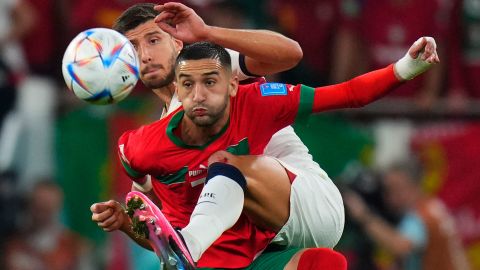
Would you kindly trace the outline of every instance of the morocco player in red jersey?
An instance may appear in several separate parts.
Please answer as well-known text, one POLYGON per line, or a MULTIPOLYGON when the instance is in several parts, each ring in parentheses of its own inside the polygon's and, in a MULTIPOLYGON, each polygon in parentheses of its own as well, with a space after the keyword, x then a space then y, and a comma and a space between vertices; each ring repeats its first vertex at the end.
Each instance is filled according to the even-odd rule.
POLYGON ((198 43, 185 48, 177 60, 176 77, 178 94, 183 106, 164 119, 124 134, 119 141, 120 156, 127 172, 133 179, 139 179, 149 173, 157 181, 152 181, 155 194, 162 200, 162 210, 172 225, 183 228, 180 232, 199 267, 239 268, 248 266, 273 238, 278 228, 260 227, 253 223, 255 216, 248 215, 256 206, 267 212, 268 205, 254 204, 262 199, 258 194, 263 190, 238 174, 234 166, 217 162, 212 164, 222 169, 209 170, 227 172, 207 176, 208 159, 220 149, 236 154, 261 155, 265 146, 275 132, 307 114, 331 109, 362 106, 382 96, 399 84, 400 80, 411 79, 428 68, 431 63, 438 62, 432 38, 421 38, 412 46, 407 55, 395 64, 356 78, 343 84, 317 88, 272 83, 245 85, 239 92, 236 78, 232 77, 229 63, 223 49, 208 43, 198 43), (423 48, 424 54, 418 56, 423 48))

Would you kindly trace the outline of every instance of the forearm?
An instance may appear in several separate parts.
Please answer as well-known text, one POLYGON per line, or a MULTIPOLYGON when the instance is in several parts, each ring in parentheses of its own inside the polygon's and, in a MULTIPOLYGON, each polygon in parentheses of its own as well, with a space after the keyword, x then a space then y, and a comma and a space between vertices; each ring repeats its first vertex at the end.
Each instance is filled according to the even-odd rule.
POLYGON ((133 231, 132 226, 132 222, 128 217, 127 221, 128 220, 121 228, 120 230, 125 233, 125 234, 139 245, 146 249, 153 251, 153 249, 147 239, 138 235, 138 234, 133 231))
POLYGON ((266 75, 286 70, 295 66, 303 57, 303 53, 300 46, 297 42, 278 33, 266 30, 249 30, 229 29, 211 26, 206 40, 220 45, 227 48, 237 51, 246 56, 246 64, 250 73, 261 75, 266 75))
POLYGON ((402 257, 408 255, 412 249, 412 245, 410 241, 406 238, 401 235, 396 229, 392 227, 383 220, 375 215, 371 214, 361 222, 367 235, 376 243, 390 252, 397 256, 401 256, 402 257))
POLYGON ((366 74, 356 77, 349 81, 339 84, 316 88, 314 93, 313 112, 320 112, 328 110, 345 108, 360 107, 370 103, 382 97, 388 93, 402 82, 396 77, 394 70, 393 65, 388 66, 388 67, 370 72, 366 74))

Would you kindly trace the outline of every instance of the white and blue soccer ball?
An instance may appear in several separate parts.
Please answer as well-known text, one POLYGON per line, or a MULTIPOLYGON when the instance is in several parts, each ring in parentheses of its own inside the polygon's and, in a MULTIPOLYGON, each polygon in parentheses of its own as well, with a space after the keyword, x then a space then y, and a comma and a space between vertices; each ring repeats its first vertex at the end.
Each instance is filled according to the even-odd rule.
POLYGON ((129 95, 139 79, 139 59, 133 46, 125 36, 111 29, 103 28, 94 28, 82 32, 75 37, 70 43, 65 52, 62 63, 62 73, 68 88, 79 98, 88 102, 95 104, 108 104, 120 101, 129 95))

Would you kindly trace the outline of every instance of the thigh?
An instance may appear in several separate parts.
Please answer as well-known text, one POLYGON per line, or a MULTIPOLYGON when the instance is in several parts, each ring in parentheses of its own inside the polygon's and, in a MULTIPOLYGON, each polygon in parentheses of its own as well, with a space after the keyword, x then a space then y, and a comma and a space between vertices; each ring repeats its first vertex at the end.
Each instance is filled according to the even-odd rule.
POLYGON ((338 189, 327 175, 303 171, 297 171, 297 176, 291 187, 290 208, 290 215, 289 219, 285 225, 279 232, 273 241, 274 243, 298 247, 327 247, 331 248, 335 246, 339 240, 342 234, 345 220, 343 203, 341 195, 338 189))
POLYGON ((244 212, 257 226, 276 231, 280 230, 285 224, 289 217, 290 205, 290 194, 291 184, 285 169, 276 159, 266 156, 236 156, 224 151, 219 151, 210 157, 210 163, 215 162, 224 162, 232 165, 238 168, 246 178, 247 182, 247 189, 245 195, 244 212))

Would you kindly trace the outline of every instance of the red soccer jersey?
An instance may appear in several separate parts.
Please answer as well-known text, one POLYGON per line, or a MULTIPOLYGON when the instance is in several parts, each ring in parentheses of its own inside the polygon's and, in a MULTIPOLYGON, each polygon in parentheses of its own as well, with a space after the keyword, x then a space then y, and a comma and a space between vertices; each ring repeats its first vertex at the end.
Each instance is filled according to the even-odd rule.
MULTIPOLYGON (((184 113, 182 107, 158 121, 135 130, 124 133, 119 140, 119 154, 127 174, 138 181, 148 174, 152 176, 153 191, 162 201, 162 211, 173 226, 183 227, 187 224, 199 197, 206 175, 208 158, 216 151, 225 150, 237 155, 246 154, 258 155, 263 153, 266 145, 277 131, 310 113, 341 108, 362 106, 381 97, 399 84, 394 74, 393 64, 385 68, 368 73, 341 84, 322 87, 316 89, 300 85, 296 86, 276 83, 240 85, 236 97, 230 99, 231 104, 229 121, 219 134, 204 146, 191 146, 185 144, 173 133, 180 123, 184 113)), ((275 232, 258 228, 242 213, 236 224, 222 235, 202 256, 198 263, 198 267, 239 268, 248 266, 258 253, 262 251, 275 236, 275 232)))
MULTIPOLYGON (((184 227, 189 221, 192 212, 198 200, 207 172, 207 160, 215 151, 226 150, 235 154, 262 154, 272 135, 282 128, 293 123, 298 111, 304 109, 308 113, 312 112, 313 88, 275 83, 261 84, 256 83, 242 86, 235 98, 231 98, 230 120, 222 131, 205 146, 192 146, 184 144, 172 131, 180 124, 184 112, 182 107, 167 117, 133 131, 125 132, 119 140, 119 153, 126 172, 133 178, 140 178, 147 174, 152 176, 153 190, 162 202, 162 211, 173 226, 184 227)), ((275 236, 275 232, 257 228, 243 213, 237 223, 223 234, 202 256, 198 263, 199 267, 239 268, 248 266, 253 260, 256 254, 262 251, 275 236)))

